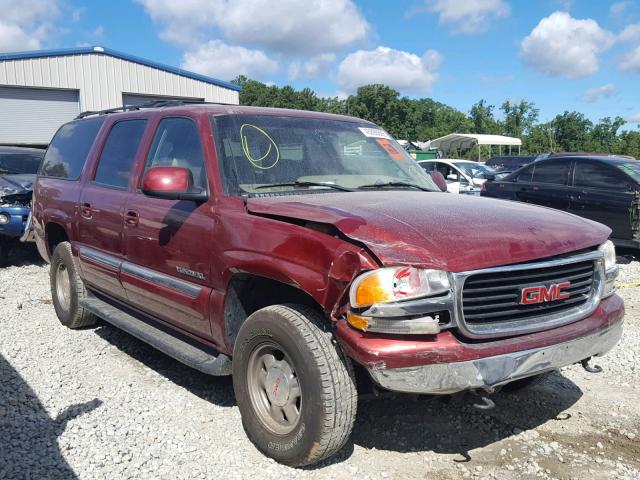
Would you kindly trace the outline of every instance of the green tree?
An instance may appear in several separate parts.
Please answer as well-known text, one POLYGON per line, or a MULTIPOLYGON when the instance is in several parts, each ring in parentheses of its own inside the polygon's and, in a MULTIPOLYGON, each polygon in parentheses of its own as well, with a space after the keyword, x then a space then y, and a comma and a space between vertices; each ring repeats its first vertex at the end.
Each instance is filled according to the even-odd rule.
POLYGON ((561 151, 582 151, 587 150, 587 145, 590 139, 590 134, 594 124, 581 113, 574 111, 565 111, 564 113, 556 116, 551 123, 553 130, 556 143, 556 150, 561 151))
POLYGON ((523 100, 517 103, 506 100, 501 107, 505 117, 503 124, 503 130, 505 135, 516 137, 520 138, 530 130, 537 121, 539 112, 534 103, 523 100))
POLYGON ((486 101, 483 99, 476 103, 471 107, 469 115, 473 124, 473 133, 484 134, 491 134, 498 133, 499 127, 493 113, 494 105, 488 105, 486 101))

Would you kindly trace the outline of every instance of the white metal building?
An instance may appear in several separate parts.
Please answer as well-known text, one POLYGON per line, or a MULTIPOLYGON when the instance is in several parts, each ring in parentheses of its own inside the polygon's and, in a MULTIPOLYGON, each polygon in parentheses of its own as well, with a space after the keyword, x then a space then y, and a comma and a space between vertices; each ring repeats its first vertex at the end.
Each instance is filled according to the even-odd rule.
POLYGON ((60 125, 74 118, 82 111, 100 110, 127 105, 133 105, 156 99, 189 99, 238 105, 240 87, 230 83, 100 47, 83 48, 0 54, 0 145, 47 145, 60 125))

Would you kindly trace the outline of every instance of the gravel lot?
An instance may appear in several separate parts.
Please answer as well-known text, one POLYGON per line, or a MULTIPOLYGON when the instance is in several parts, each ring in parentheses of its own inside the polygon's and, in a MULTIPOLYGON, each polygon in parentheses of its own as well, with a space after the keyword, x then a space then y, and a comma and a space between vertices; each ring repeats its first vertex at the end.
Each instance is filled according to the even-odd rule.
MULTIPOLYGON (((640 286, 625 286, 619 290, 627 303, 626 329, 623 342, 606 357, 597 361, 606 373, 590 374, 573 365, 522 392, 494 394, 496 408, 485 413, 472 408, 468 400, 434 401, 408 396, 360 400, 358 417, 351 442, 335 459, 313 468, 297 470, 279 465, 262 456, 245 437, 229 378, 211 378, 190 369, 106 324, 84 331, 70 331, 59 325, 50 302, 47 266, 42 263, 33 248, 16 254, 12 266, 0 271, 0 479, 107 478, 245 478, 258 475, 262 478, 418 478, 441 479, 475 478, 640 479, 640 286)), ((640 282, 640 262, 622 265, 621 283, 640 282)))

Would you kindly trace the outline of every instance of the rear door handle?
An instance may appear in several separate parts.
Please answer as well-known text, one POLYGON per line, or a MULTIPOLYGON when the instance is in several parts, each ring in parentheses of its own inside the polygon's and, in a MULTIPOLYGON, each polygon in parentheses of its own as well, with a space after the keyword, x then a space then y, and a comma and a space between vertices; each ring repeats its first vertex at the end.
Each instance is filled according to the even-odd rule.
POLYGON ((86 202, 81 204, 81 216, 87 219, 91 219, 93 215, 93 208, 91 204, 86 202))
POLYGON ((124 220, 126 225, 132 227, 134 227, 138 225, 139 221, 139 215, 137 211, 133 210, 127 210, 125 214, 125 218, 124 220))

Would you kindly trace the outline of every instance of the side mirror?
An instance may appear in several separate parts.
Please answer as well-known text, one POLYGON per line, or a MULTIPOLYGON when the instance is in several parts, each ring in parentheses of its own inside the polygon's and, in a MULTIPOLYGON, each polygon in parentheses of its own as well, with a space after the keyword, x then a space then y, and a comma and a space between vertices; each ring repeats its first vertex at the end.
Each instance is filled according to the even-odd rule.
POLYGON ((440 190, 440 191, 445 192, 447 191, 447 184, 445 179, 441 172, 437 171, 431 171, 427 173, 429 173, 432 179, 436 185, 440 190))
POLYGON ((181 167, 152 167, 145 174, 142 185, 142 191, 146 196, 171 200, 187 200, 199 202, 207 201, 208 196, 204 191, 194 192, 193 186, 192 175, 189 169, 181 167))

